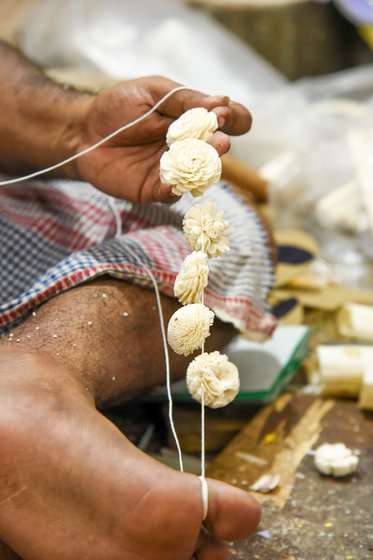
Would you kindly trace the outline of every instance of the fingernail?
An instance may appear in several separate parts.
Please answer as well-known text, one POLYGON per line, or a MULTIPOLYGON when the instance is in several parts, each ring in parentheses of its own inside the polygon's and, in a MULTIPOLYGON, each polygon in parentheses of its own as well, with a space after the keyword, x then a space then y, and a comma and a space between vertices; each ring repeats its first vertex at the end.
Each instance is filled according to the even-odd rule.
POLYGON ((218 97, 221 99, 222 104, 227 105, 228 105, 230 101, 230 97, 226 95, 223 95, 218 97))
POLYGON ((231 99, 227 96, 223 95, 211 95, 209 97, 212 102, 217 103, 220 105, 225 106, 229 104, 230 100, 231 99))

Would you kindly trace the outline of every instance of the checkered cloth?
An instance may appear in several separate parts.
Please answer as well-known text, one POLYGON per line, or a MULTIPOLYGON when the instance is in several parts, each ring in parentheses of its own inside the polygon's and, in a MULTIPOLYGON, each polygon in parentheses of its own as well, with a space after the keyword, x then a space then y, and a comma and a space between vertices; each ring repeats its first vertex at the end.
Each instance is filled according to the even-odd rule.
MULTIPOLYGON (((147 206, 134 205, 124 201, 114 201, 122 223, 122 234, 115 238, 116 228, 115 214, 107 196, 87 184, 62 181, 20 183, 0 188, 0 334, 8 330, 16 323, 22 320, 39 305, 60 293, 104 274, 145 287, 152 287, 148 271, 152 272, 162 293, 172 296, 174 281, 184 258, 191 250, 181 229, 182 219, 188 209, 196 202, 189 194, 172 206, 154 204, 147 206)), ((240 330, 250 335, 270 334, 277 322, 266 308, 266 299, 273 280, 273 272, 269 252, 267 235, 257 214, 234 195, 230 188, 221 183, 208 190, 205 197, 216 202, 230 226, 230 251, 223 256, 209 261, 209 283, 205 293, 205 302, 222 320, 231 322, 240 330)))

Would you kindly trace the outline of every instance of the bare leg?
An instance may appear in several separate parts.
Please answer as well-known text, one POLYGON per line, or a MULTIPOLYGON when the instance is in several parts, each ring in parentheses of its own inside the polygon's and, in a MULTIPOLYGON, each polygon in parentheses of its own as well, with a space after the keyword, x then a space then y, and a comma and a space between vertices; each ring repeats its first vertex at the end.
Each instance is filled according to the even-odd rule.
MULTIPOLYGON (((108 278, 104 278, 63 293, 40 308, 35 316, 26 321, 13 332, 13 336, 4 342, 18 349, 41 350, 66 367, 76 379, 82 382, 94 396, 96 404, 100 406, 122 401, 165 382, 165 361, 157 306, 154 292, 108 278)), ((232 326, 216 320, 211 336, 207 340, 207 350, 220 348, 230 340, 234 333, 232 326)), ((182 377, 191 358, 176 355, 170 349, 171 371, 174 378, 182 377)), ((166 325, 170 317, 180 306, 176 300, 162 296, 162 304, 166 325)))
MULTIPOLYGON (((170 470, 149 458, 134 447, 96 410, 95 405, 118 401, 164 381, 163 356, 153 293, 107 279, 67 292, 43 306, 36 315, 15 330, 11 342, 2 338, 0 361, 0 482, 0 538, 25 560, 113 560, 125 558, 131 560, 218 560, 227 558, 226 546, 219 539, 232 540, 243 537, 255 528, 259 519, 259 508, 247 494, 210 480, 209 517, 205 525, 212 535, 200 534, 202 511, 200 484, 197 478, 170 470)), ((186 361, 175 356, 171 366, 178 376, 184 374, 186 361)), ((230 328, 215 329, 217 346, 229 338, 230 328)), ((165 320, 177 307, 175 301, 165 298, 165 320)))

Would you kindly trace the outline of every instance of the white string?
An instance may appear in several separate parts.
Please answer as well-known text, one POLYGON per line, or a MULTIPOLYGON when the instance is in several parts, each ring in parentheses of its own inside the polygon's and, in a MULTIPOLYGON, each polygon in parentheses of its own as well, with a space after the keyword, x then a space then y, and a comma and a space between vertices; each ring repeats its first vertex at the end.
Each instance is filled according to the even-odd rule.
MULTIPOLYGON (((205 414, 204 391, 204 387, 202 384, 202 391, 201 414, 201 476, 202 480, 205 480, 205 414)), ((204 229, 202 226, 202 238, 201 249, 204 254, 204 229)), ((203 354, 205 349, 205 342, 203 341, 201 348, 201 354, 203 354)), ((204 304, 204 289, 202 289, 201 303, 204 304)), ((202 223, 204 227, 204 216, 202 211, 202 223)), ((203 196, 201 199, 201 203, 203 206, 203 196)))
POLYGON ((20 177, 0 182, 0 186, 8 185, 31 179, 55 170, 89 153, 119 134, 144 120, 154 112, 169 98, 178 91, 191 89, 186 86, 178 86, 169 92, 163 97, 150 109, 145 113, 131 122, 124 125, 100 140, 96 143, 80 152, 58 163, 46 168, 20 177))
MULTIPOLYGON (((201 474, 200 478, 202 486, 202 493, 203 515, 203 521, 206 519, 208 511, 208 489, 207 482, 205 476, 206 472, 205 449, 205 415, 204 386, 202 383, 201 417, 201 474)), ((203 253, 204 251, 204 230, 202 227, 202 242, 201 247, 203 253)), ((204 340, 201 347, 201 354, 203 354, 205 350, 205 345, 204 340)), ((204 290, 203 288, 201 299, 202 304, 204 304, 204 290)), ((204 226, 204 216, 202 212, 202 223, 204 226)), ((202 205, 203 203, 203 196, 202 198, 202 205)))
POLYGON ((204 480, 205 478, 205 470, 206 472, 205 463, 205 413, 204 392, 204 386, 202 389, 201 416, 201 476, 204 480))
MULTIPOLYGON (((204 386, 202 383, 201 408, 201 475, 199 478, 201 482, 202 500, 202 512, 203 510, 202 518, 204 522, 207 517, 208 511, 208 487, 206 479, 206 469, 205 446, 205 401, 204 386)), ((202 240, 201 249, 204 253, 204 232, 202 227, 202 240)), ((205 342, 203 341, 201 348, 201 354, 203 354, 205 350, 205 342)), ((203 305, 205 300, 204 295, 204 289, 202 291, 201 302, 203 305)), ((204 225, 204 216, 202 212, 202 222, 204 225)), ((203 196, 202 198, 202 205, 203 203, 203 196)))
MULTIPOLYGON (((122 221, 121 214, 120 214, 118 206, 116 205, 116 201, 114 197, 109 196, 107 197, 108 203, 113 213, 115 220, 115 238, 118 238, 122 233, 122 221)), ((136 257, 137 259, 137 255, 133 255, 136 257)))
POLYGON ((182 453, 179 440, 176 431, 173 418, 173 404, 171 388, 171 380, 169 358, 169 354, 167 345, 167 341, 163 314, 161 300, 157 283, 154 277, 151 272, 145 268, 149 275, 153 283, 156 295, 160 321, 163 345, 164 349, 166 370, 166 381, 167 391, 169 406, 169 421, 171 429, 176 445, 178 454, 180 470, 182 472, 184 472, 183 464, 182 453))
POLYGON ((206 479, 200 475, 199 479, 201 482, 202 502, 202 520, 205 521, 207 517, 208 511, 208 499, 209 495, 208 490, 208 485, 206 479))
MULTIPOLYGON (((139 257, 129 248, 125 249, 139 264, 147 273, 152 281, 154 287, 156 298, 160 322, 165 361, 166 377, 166 383, 169 407, 168 412, 170 428, 175 441, 178 455, 180 471, 184 472, 182 453, 173 418, 173 404, 171 386, 171 380, 169 356, 164 318, 161 299, 158 285, 154 276, 150 270, 145 266, 139 257)), ((122 232, 122 222, 120 213, 114 198, 108 196, 108 203, 114 214, 116 225, 116 230, 115 237, 118 238, 122 232)))

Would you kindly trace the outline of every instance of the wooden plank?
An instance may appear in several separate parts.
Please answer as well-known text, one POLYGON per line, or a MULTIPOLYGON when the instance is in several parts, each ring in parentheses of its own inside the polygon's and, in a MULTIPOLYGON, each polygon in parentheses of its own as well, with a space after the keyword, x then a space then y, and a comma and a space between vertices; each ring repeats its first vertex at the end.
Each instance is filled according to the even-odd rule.
MULTIPOLYGON (((308 397, 293 399, 287 393, 267 407, 251 422, 243 430, 214 462, 209 471, 208 475, 244 488, 248 488, 263 475, 280 475, 282 482, 281 486, 271 494, 271 499, 280 509, 284 506, 289 496, 293 486, 298 465, 305 455, 318 439, 321 431, 321 423, 323 418, 334 405, 334 401, 330 400, 325 401, 308 397), (264 462, 255 464, 249 455, 260 458, 264 462)), ((263 501, 263 494, 254 493, 259 501, 263 501)))
POLYGON ((233 547, 231 552, 232 558, 271 560, 275 556, 276 560, 367 560, 373 557, 373 521, 372 517, 373 495, 373 414, 360 411, 354 401, 340 401, 316 399, 312 397, 284 395, 261 411, 243 430, 210 467, 209 474, 246 489, 263 473, 276 473, 281 475, 280 487, 270 494, 256 495, 263 504, 264 513, 261 529, 269 533, 259 533, 233 547), (319 475, 313 464, 313 457, 307 453, 309 449, 322 443, 343 441, 348 446, 361 452, 360 464, 357 473, 344 479, 335 479, 319 475), (250 463, 250 456, 256 456, 268 462, 262 465, 250 463))

